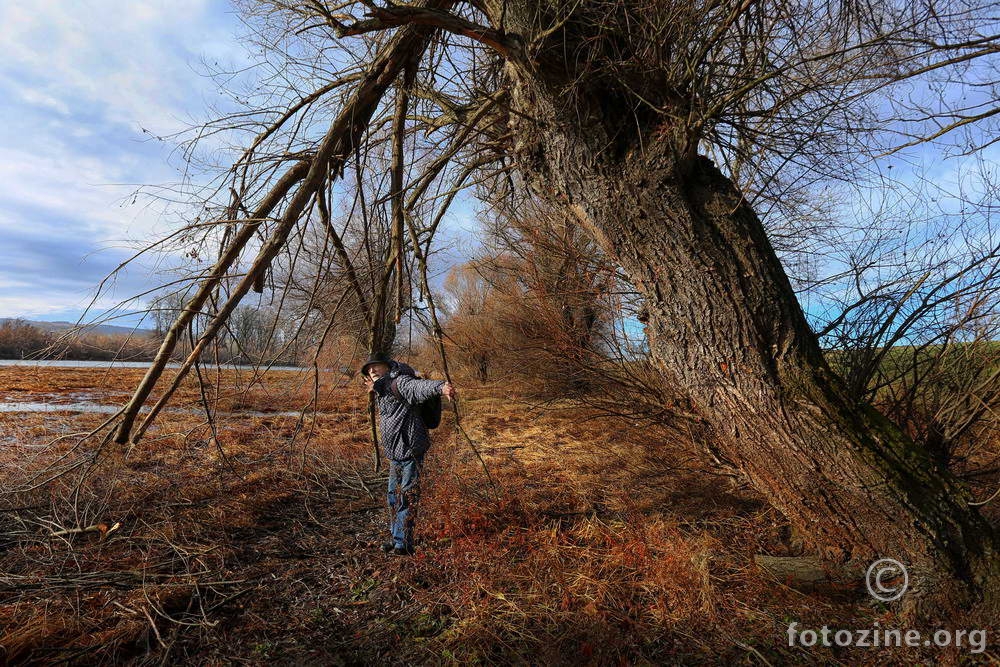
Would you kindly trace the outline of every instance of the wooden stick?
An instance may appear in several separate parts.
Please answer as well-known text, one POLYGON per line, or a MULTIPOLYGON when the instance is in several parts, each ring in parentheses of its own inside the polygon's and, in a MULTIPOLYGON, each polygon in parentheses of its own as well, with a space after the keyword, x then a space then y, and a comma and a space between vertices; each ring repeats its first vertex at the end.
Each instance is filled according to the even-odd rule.
POLYGON ((77 528, 65 529, 51 532, 50 536, 55 537, 59 537, 90 532, 101 532, 102 538, 120 528, 121 524, 117 522, 109 527, 106 523, 100 523, 81 528, 77 528))
POLYGON ((396 275, 396 298, 394 320, 397 325, 401 320, 404 300, 403 294, 404 282, 403 278, 404 266, 403 239, 403 173, 404 169, 403 158, 405 125, 406 115, 409 104, 408 86, 412 78, 411 72, 416 72, 411 62, 406 68, 402 77, 403 81, 398 90, 392 125, 391 194, 391 241, 396 257, 395 267, 396 275))

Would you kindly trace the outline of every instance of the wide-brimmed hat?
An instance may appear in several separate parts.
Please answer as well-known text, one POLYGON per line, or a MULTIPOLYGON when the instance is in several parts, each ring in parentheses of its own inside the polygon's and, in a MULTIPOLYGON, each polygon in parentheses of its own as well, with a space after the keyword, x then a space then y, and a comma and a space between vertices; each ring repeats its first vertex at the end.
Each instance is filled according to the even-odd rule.
POLYGON ((388 365, 391 365, 392 359, 388 354, 380 352, 376 352, 371 354, 368 359, 362 367, 360 371, 361 375, 365 375, 369 366, 380 363, 388 365))

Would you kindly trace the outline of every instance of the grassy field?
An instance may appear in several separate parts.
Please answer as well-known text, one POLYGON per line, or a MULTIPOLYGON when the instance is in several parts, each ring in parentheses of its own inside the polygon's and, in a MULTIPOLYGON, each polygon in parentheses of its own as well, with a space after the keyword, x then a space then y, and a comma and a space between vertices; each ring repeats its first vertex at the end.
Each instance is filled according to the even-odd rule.
MULTIPOLYGON (((792 620, 807 628, 899 627, 892 612, 872 602, 863 589, 835 583, 800 592, 756 566, 754 555, 796 556, 809 549, 753 491, 716 474, 702 461, 697 444, 558 402, 535 411, 517 390, 460 383, 462 423, 486 459, 494 487, 447 414, 427 458, 418 526, 418 554, 410 558, 385 555, 375 547, 386 536, 385 475, 373 471, 364 394, 325 377, 314 394, 313 378, 275 371, 258 380, 228 370, 219 376, 221 392, 204 398, 218 411, 214 430, 205 419, 198 385, 189 382, 143 442, 132 449, 108 446, 91 466, 99 441, 78 439, 109 415, 77 412, 0 413, 0 662, 253 664, 460 663, 575 663, 870 664, 965 660, 969 653, 944 648, 880 650, 788 646, 786 631, 792 620), (48 482, 44 471, 78 465, 64 476, 48 482), (287 414, 315 401, 316 416, 287 414), (59 531, 89 526, 95 530, 65 534, 59 531)), ((0 401, 121 404, 142 370, 34 369, 0 367, 0 401)))

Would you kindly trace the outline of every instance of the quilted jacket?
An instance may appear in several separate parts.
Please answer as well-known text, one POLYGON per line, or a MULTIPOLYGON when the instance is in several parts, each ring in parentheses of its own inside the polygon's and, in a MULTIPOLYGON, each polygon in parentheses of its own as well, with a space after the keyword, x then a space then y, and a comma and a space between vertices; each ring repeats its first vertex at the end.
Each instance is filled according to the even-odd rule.
POLYGON ((425 380, 416 378, 414 369, 405 363, 391 360, 389 373, 375 382, 374 386, 380 417, 380 434, 383 451, 386 458, 396 461, 405 461, 426 451, 430 445, 429 433, 421 418, 410 409, 407 404, 397 399, 391 389, 391 382, 396 379, 398 392, 410 405, 414 405, 436 395, 440 395, 445 382, 441 380, 425 380))

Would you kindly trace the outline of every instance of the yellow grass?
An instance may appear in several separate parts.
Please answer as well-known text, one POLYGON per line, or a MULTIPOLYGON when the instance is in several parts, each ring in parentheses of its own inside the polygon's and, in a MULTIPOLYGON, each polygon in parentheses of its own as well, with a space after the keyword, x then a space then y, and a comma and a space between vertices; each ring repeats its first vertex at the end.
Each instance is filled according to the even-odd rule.
MULTIPOLYGON (((711 473, 693 443, 673 440, 620 420, 601 419, 563 402, 532 412, 508 391, 459 382, 464 426, 484 455, 498 488, 490 490, 477 460, 447 414, 427 458, 418 525, 418 556, 389 557, 373 547, 385 537, 384 476, 372 472, 365 397, 357 388, 322 377, 315 417, 246 414, 298 409, 312 401, 312 379, 275 371, 249 387, 246 376, 222 375, 216 440, 199 412, 200 393, 194 383, 186 384, 175 405, 136 449, 106 446, 94 466, 84 465, 44 485, 15 494, 62 454, 71 463, 88 462, 100 440, 52 439, 94 428, 107 415, 0 413, 0 531, 0 643, 5 661, 140 661, 205 663, 470 662, 718 663, 857 662, 871 664, 947 657, 944 649, 883 651, 787 647, 785 630, 791 619, 805 627, 893 625, 892 615, 858 595, 803 594, 771 579, 752 564, 754 553, 788 554, 787 525, 752 492, 711 473), (51 531, 101 523, 122 525, 103 539, 99 531, 52 538, 51 531)), ((142 370, 0 369, 0 400, 68 400, 76 391, 106 403, 123 402, 142 370)))

